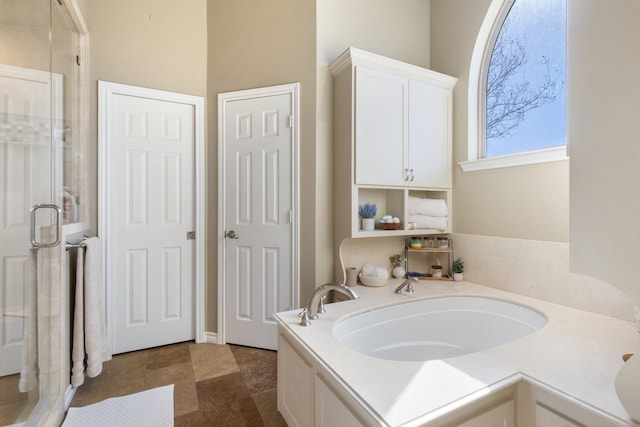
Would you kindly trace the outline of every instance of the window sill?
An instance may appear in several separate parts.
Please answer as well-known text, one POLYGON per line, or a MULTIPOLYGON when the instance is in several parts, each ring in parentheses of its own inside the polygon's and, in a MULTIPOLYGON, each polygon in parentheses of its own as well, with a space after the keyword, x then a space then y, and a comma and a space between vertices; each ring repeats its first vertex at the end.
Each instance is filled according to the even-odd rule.
POLYGON ((559 146, 550 148, 520 153, 465 161, 457 163, 464 172, 469 172, 492 169, 511 167, 568 160, 567 151, 567 146, 559 146))

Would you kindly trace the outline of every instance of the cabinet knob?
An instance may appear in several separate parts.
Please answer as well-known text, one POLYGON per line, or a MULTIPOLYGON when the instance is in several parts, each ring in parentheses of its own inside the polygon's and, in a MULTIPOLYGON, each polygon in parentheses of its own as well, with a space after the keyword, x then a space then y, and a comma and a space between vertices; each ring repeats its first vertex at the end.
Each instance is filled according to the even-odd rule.
POLYGON ((410 177, 409 174, 409 170, 406 168, 405 167, 404 174, 404 181, 409 181, 410 177))
POLYGON ((410 181, 413 182, 414 180, 414 170, 412 169, 410 169, 410 181))

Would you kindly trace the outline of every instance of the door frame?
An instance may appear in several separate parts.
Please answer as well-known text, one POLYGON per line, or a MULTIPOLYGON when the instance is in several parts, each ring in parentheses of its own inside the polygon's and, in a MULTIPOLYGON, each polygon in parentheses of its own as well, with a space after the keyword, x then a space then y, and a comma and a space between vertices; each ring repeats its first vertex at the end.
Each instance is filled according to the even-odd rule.
POLYGON ((205 212, 205 128, 204 101, 202 97, 98 80, 98 234, 100 238, 103 257, 102 270, 103 282, 106 288, 106 302, 107 334, 111 348, 113 348, 113 291, 110 281, 113 256, 110 240, 113 230, 112 218, 108 217, 106 207, 112 205, 112 190, 110 182, 113 171, 111 154, 109 149, 112 142, 110 112, 113 106, 113 98, 118 95, 142 97, 162 101, 186 104, 194 107, 194 209, 195 216, 194 287, 194 301, 195 343, 205 342, 204 302, 205 240, 206 217, 205 212))
POLYGON ((226 165, 224 160, 226 155, 225 136, 226 103, 234 101, 287 94, 291 95, 292 103, 291 107, 292 115, 291 125, 292 129, 291 154, 292 168, 292 204, 293 216, 291 250, 292 248, 292 269, 291 273, 292 281, 292 301, 296 309, 299 305, 299 279, 300 275, 299 258, 299 230, 300 226, 299 215, 299 116, 299 104, 300 82, 280 85, 228 92, 218 94, 218 258, 218 323, 217 340, 218 344, 226 344, 226 325, 225 318, 226 312, 225 301, 226 291, 225 287, 226 275, 225 267, 226 259, 226 240, 225 236, 226 218, 225 210, 226 206, 226 165))

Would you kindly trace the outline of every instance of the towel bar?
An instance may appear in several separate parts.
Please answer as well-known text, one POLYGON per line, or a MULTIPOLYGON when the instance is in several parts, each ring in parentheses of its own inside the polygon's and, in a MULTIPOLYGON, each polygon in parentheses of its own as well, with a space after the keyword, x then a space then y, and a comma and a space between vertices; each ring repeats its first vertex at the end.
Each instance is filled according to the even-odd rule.
MULTIPOLYGON (((85 243, 81 242, 77 243, 73 243, 68 241, 66 242, 65 243, 65 250, 68 251, 71 249, 78 248, 86 248, 86 247, 85 243)), ((87 235, 83 235, 83 239, 87 239, 88 237, 87 235)))
POLYGON ((76 243, 66 242, 65 246, 65 250, 68 251, 71 249, 78 248, 86 248, 86 245, 83 243, 76 243))

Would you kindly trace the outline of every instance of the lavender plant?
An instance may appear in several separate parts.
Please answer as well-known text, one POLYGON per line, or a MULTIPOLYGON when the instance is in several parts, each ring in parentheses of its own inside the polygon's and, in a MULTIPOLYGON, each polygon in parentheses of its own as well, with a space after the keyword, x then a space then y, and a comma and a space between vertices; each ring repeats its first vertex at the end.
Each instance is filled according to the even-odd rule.
POLYGON ((377 211, 377 204, 366 203, 363 205, 359 205, 359 214, 361 218, 375 218, 377 211))

